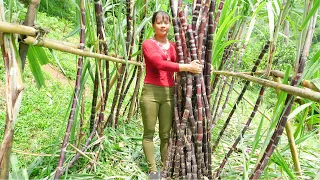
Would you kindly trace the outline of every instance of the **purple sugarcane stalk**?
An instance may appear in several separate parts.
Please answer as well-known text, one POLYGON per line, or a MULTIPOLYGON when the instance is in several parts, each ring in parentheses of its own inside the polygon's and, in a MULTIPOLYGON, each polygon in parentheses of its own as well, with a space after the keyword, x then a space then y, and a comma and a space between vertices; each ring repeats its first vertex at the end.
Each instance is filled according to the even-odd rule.
MULTIPOLYGON (((238 105, 247 89, 250 82, 251 81, 246 81, 244 86, 241 92, 241 93, 237 99, 236 102, 233 107, 222 129, 219 134, 217 139, 213 146, 212 150, 214 151, 218 144, 221 138, 233 115, 238 105)), ((254 67, 252 68, 251 72, 252 76, 255 71, 256 73, 257 68, 259 65, 264 55, 269 47, 269 41, 263 48, 263 49, 255 63, 254 67)))
MULTIPOLYGON (((63 164, 65 157, 66 150, 70 135, 70 133, 72 126, 77 106, 78 105, 81 80, 82 68, 83 60, 83 56, 79 56, 78 61, 78 66, 76 79, 74 96, 73 97, 73 102, 71 107, 71 111, 70 113, 66 131, 62 145, 60 156, 54 179, 58 179, 62 175, 61 172, 63 168, 63 164)), ((81 12, 80 41, 80 49, 84 50, 85 36, 85 4, 84 0, 81 0, 80 3, 81 12)))
POLYGON ((236 148, 241 139, 244 135, 246 131, 249 127, 257 111, 263 97, 265 91, 265 87, 263 85, 260 90, 259 95, 256 102, 253 110, 241 133, 237 138, 234 143, 230 149, 227 154, 222 161, 219 168, 218 169, 215 177, 219 179, 220 177, 221 170, 225 167, 224 166, 226 163, 231 154, 236 148))

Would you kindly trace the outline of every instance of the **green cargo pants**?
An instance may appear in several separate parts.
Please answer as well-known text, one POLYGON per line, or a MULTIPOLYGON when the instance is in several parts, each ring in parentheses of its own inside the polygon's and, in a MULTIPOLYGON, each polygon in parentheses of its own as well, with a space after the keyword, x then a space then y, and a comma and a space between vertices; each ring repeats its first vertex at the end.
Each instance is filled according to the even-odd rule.
POLYGON ((173 117, 173 99, 174 87, 169 87, 157 86, 148 84, 144 84, 144 85, 140 99, 140 108, 141 110, 144 129, 142 145, 147 161, 150 171, 157 171, 155 160, 154 145, 153 140, 157 118, 159 119, 159 127, 160 145, 161 162, 165 164, 168 145, 168 141, 169 135, 171 129, 173 117))

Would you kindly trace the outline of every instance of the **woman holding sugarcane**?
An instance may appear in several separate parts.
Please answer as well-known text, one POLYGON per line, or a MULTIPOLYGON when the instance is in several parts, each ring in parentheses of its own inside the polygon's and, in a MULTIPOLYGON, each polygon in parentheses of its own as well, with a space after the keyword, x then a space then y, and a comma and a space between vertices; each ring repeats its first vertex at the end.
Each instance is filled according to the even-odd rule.
POLYGON ((150 39, 144 41, 142 47, 146 68, 146 74, 140 100, 140 105, 144 129, 142 145, 147 161, 150 173, 148 178, 152 179, 160 178, 160 174, 157 170, 155 159, 153 138, 157 119, 159 119, 160 153, 161 155, 161 160, 163 164, 165 163, 169 136, 172 124, 173 116, 174 77, 174 72, 186 71, 197 74, 202 72, 202 66, 198 60, 193 61, 189 64, 180 64, 175 61, 177 56, 174 42, 170 42, 167 38, 170 26, 170 16, 165 11, 158 11, 153 14, 152 21, 152 25, 155 35, 150 39))

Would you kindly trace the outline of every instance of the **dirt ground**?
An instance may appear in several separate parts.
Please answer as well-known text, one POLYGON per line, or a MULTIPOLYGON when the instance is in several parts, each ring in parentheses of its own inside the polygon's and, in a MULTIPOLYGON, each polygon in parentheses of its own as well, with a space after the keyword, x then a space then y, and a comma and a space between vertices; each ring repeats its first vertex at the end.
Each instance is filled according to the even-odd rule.
POLYGON ((68 80, 61 72, 51 65, 49 64, 44 65, 42 67, 42 71, 47 73, 47 74, 51 75, 51 77, 55 79, 64 85, 68 84, 68 80))

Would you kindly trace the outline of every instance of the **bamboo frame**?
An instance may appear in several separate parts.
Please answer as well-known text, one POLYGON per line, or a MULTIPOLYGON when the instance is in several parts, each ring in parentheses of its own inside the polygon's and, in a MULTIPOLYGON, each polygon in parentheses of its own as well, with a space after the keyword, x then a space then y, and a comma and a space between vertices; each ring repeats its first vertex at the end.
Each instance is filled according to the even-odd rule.
POLYGON ((130 64, 140 66, 142 66, 142 63, 137 62, 133 61, 126 61, 126 60, 104 55, 91 52, 85 52, 89 50, 88 49, 82 50, 76 49, 80 46, 74 44, 62 41, 53 40, 45 38, 34 38, 38 35, 39 31, 39 30, 35 29, 35 28, 22 25, 13 24, 4 22, 0 22, 0 32, 10 33, 15 34, 20 34, 28 36, 27 38, 23 40, 23 43, 30 45, 42 46, 48 48, 70 53, 82 56, 96 58, 123 64, 130 64), (42 40, 37 40, 40 39, 42 40))
POLYGON ((0 31, 2 32, 16 34, 20 34, 28 36, 36 36, 39 31, 32 27, 21 25, 8 23, 6 22, 0 22, 0 31))
POLYGON ((268 80, 255 77, 241 73, 232 72, 220 71, 212 71, 213 74, 225 75, 226 76, 231 76, 247 80, 252 82, 257 83, 264 86, 273 88, 277 90, 278 89, 293 95, 295 96, 299 96, 316 102, 320 102, 320 93, 309 90, 291 86, 279 83, 278 83, 268 80))
POLYGON ((44 38, 39 41, 39 40, 33 37, 29 36, 27 38, 23 40, 23 42, 30 45, 41 46, 48 48, 57 50, 74 54, 81 56, 94 58, 101 59, 118 63, 135 65, 139 66, 143 66, 143 64, 138 62, 132 61, 128 61, 110 56, 105 55, 91 52, 88 52, 61 44, 58 43, 44 38))
MULTIPOLYGON (((320 92, 320 91, 313 83, 308 80, 302 80, 301 83, 302 86, 313 90, 319 92, 320 92)), ((284 77, 284 73, 278 70, 271 70, 270 73, 270 75, 277 77, 279 77, 283 79, 284 77)), ((255 75, 265 75, 266 73, 266 71, 258 71, 253 74, 255 75)), ((252 73, 250 72, 241 72, 241 73, 249 75, 250 74, 252 73)), ((289 77, 289 80, 291 80, 291 77, 289 77)))

